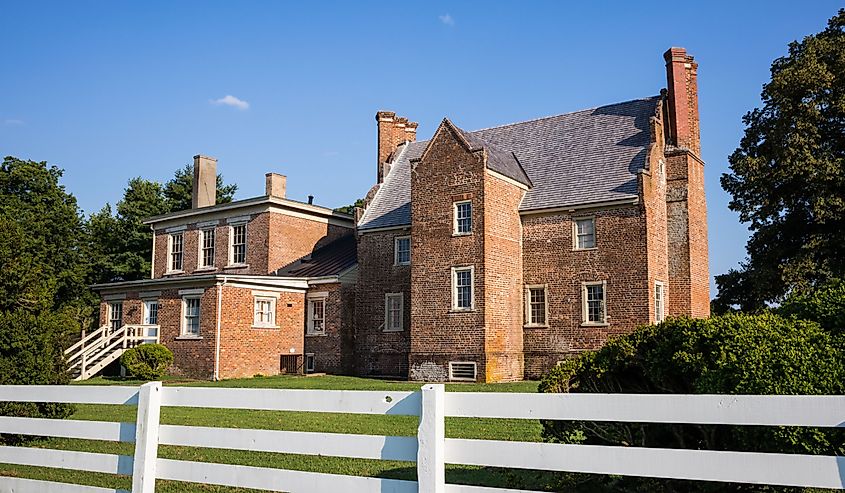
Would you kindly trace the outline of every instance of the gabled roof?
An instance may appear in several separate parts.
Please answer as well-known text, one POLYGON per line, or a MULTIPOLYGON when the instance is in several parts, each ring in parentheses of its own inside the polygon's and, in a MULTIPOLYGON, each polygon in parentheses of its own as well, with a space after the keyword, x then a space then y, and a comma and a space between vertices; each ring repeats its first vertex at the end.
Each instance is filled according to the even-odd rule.
MULTIPOLYGON (((511 178, 518 174, 516 166, 523 171, 531 185, 520 206, 520 211, 526 211, 575 206, 625 199, 635 199, 637 195, 637 173, 645 167, 650 138, 649 119, 656 114, 658 96, 470 132, 461 131, 472 147, 487 148, 489 168, 511 178)), ((359 223, 359 231, 410 225, 410 161, 419 158, 427 146, 428 140, 403 145, 396 154, 390 170, 359 223)))
POLYGON ((320 247, 309 255, 291 263, 275 271, 272 275, 283 277, 322 277, 340 275, 357 263, 357 242, 354 235, 346 235, 324 246, 320 247))

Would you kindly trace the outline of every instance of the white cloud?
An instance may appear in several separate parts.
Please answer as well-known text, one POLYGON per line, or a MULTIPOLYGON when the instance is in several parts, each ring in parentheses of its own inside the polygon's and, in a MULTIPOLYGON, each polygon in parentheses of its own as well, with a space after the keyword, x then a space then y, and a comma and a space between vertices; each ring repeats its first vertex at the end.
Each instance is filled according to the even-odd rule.
POLYGON ((455 25, 455 21, 453 17, 448 13, 446 13, 446 14, 438 16, 439 19, 442 24, 449 26, 453 26, 455 25))
POLYGON ((9 126, 20 126, 24 125, 25 122, 23 120, 15 119, 7 119, 5 120, 4 121, 4 125, 9 126))
POLYGON ((225 95, 227 96, 214 100, 209 101, 215 105, 221 105, 230 106, 236 108, 240 110, 245 110, 249 108, 249 103, 234 96, 230 95, 225 95))

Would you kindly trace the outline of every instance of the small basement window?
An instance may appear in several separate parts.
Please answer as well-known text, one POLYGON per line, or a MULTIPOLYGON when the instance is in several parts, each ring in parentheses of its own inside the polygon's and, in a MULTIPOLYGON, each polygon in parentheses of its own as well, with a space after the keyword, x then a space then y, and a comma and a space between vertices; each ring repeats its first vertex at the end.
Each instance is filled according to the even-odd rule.
POLYGON ((305 358, 305 369, 306 373, 315 373, 315 366, 316 358, 314 353, 306 353, 305 358))
POLYGON ((449 362, 449 377, 450 381, 476 381, 477 377, 477 366, 475 362, 449 362))

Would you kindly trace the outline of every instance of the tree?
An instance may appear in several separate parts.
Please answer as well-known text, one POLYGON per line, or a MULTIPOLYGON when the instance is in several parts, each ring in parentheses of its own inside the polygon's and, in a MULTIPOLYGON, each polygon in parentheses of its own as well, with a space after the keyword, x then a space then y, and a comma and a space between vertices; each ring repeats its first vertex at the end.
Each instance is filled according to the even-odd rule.
POLYGON ((355 212, 355 209, 359 207, 364 208, 364 199, 358 199, 352 204, 340 207, 334 209, 334 212, 337 212, 354 216, 355 212))
MULTIPOLYGON (((170 211, 174 211, 190 209, 192 204, 193 172, 193 166, 189 164, 182 168, 176 170, 173 178, 164 185, 164 196, 167 200, 170 211)), ((216 176, 216 185, 217 189, 216 200, 217 203, 227 203, 231 202, 238 188, 236 184, 225 185, 221 173, 216 176)))
POLYGON ((788 55, 774 61, 771 68, 771 81, 763 86, 761 107, 746 114, 743 119, 746 129, 739 146, 729 159, 731 172, 721 176, 722 187, 733 197, 728 207, 739 213, 741 222, 749 223, 751 234, 747 247, 748 257, 739 269, 716 278, 719 289, 717 308, 739 305, 743 310, 758 309, 768 303, 779 301, 792 290, 805 290, 832 277, 845 277, 845 256, 841 253, 845 240, 845 55, 845 9, 841 9, 829 22, 826 30, 790 44, 788 55))

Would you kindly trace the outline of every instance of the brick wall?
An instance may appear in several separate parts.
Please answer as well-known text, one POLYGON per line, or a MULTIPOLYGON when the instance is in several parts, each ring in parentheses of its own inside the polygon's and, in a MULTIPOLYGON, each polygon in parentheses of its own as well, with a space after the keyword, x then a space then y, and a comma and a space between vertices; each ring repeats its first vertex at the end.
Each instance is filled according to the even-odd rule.
MULTIPOLYGON (((411 311, 410 266, 394 266, 394 239, 398 236, 406 236, 411 233, 407 230, 400 229, 388 231, 366 233, 358 236, 358 279, 355 296, 354 325, 354 372, 359 375, 382 375, 408 377, 408 356, 410 349, 410 327, 411 311), (405 330, 398 332, 384 332, 385 310, 385 293, 404 293, 404 316, 405 330)), ((416 253, 412 244, 412 265, 415 260, 416 253)))
MULTIPOLYGON (((169 266, 168 249, 168 234, 164 229, 156 231, 154 278, 168 277, 198 273, 223 273, 247 275, 262 275, 276 270, 310 253, 315 249, 345 235, 353 233, 353 229, 321 221, 292 216, 275 212, 265 212, 251 215, 247 227, 247 245, 246 266, 227 268, 229 261, 229 245, 230 225, 224 220, 219 220, 215 230, 215 269, 198 269, 200 232, 197 223, 187 224, 187 230, 183 232, 183 272, 178 274, 166 274, 169 266)), ((233 217, 243 216, 234 212, 233 217)))
POLYGON ((598 349, 610 336, 627 333, 649 320, 649 294, 645 223, 640 207, 632 206, 574 213, 536 214, 523 216, 524 284, 545 284, 548 288, 548 328, 525 327, 524 331, 525 373, 526 378, 538 378, 549 368, 561 360, 586 350, 598 349), (607 326, 583 326, 582 282, 606 281, 607 326), (595 217, 596 248, 588 250, 573 250, 573 221, 576 217, 595 217))
POLYGON ((642 323, 656 321, 655 301, 654 292, 657 282, 663 283, 664 297, 664 316, 671 314, 665 303, 672 298, 669 281, 668 258, 667 206, 666 198, 667 176, 667 165, 664 153, 665 145, 663 123, 661 118, 662 108, 658 108, 655 116, 650 120, 651 144, 647 157, 646 169, 639 174, 639 193, 643 206, 642 210, 645 215, 647 255, 650 293, 648 297, 648 312, 651 316, 642 323))
POLYGON ((250 377, 257 374, 272 375, 280 373, 280 357, 284 355, 304 353, 304 334, 302 328, 302 321, 304 317, 304 292, 279 292, 276 304, 276 324, 279 328, 253 328, 254 316, 254 292, 264 290, 227 286, 223 286, 221 328, 220 359, 220 378, 250 377))
MULTIPOLYGON (((355 286, 350 284, 333 283, 314 285, 308 291, 308 295, 327 293, 325 304, 325 335, 310 335, 306 333, 304 341, 305 353, 313 353, 315 357, 315 372, 321 372, 333 374, 352 374, 353 328, 353 322, 355 286)), ((303 319, 303 323, 307 324, 307 312, 303 319)), ((303 332, 307 326, 303 324, 303 332)))
POLYGON ((412 252, 411 279, 411 336, 410 379, 427 381, 442 381, 448 377, 448 361, 476 362, 479 379, 486 377, 485 338, 485 288, 486 276, 484 258, 485 199, 484 192, 485 167, 480 153, 470 153, 458 139, 448 125, 443 124, 435 135, 423 159, 413 166, 411 181, 412 252), (452 311, 451 269, 456 266, 474 266, 474 311, 452 311), (472 205, 473 235, 453 236, 453 202, 470 200, 472 205))

